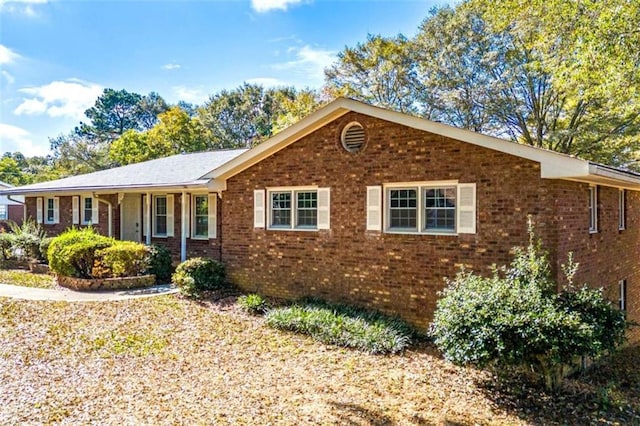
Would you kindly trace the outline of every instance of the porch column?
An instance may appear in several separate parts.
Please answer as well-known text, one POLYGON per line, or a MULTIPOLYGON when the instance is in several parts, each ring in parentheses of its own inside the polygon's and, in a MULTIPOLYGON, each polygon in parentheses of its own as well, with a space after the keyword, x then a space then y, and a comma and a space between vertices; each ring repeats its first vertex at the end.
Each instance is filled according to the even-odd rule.
POLYGON ((144 222, 146 232, 145 241, 146 244, 149 245, 151 244, 151 193, 147 192, 145 198, 145 204, 144 208, 145 214, 144 222))
POLYGON ((186 192, 182 190, 181 205, 181 260, 183 263, 186 259, 187 242, 188 228, 188 223, 189 219, 188 214, 188 196, 186 192))

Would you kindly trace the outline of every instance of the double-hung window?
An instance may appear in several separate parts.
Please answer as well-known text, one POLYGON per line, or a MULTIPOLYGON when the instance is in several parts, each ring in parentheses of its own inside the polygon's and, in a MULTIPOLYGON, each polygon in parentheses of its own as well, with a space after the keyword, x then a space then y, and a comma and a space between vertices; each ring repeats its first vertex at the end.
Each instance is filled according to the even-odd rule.
POLYGON ((58 198, 44 198, 44 206, 45 204, 44 213, 44 224, 54 224, 58 223, 59 213, 58 198))
POLYGON ((93 218, 94 210, 94 203, 98 201, 90 197, 81 197, 82 209, 81 208, 82 220, 82 224, 88 224, 95 223, 97 218, 93 218))
POLYGON ((269 228, 276 229, 317 229, 318 225, 318 190, 295 190, 277 190, 269 191, 269 228))
POLYGON ((410 187, 388 187, 386 192, 387 210, 386 231, 391 232, 442 233, 457 233, 457 184, 431 184, 427 183, 410 187))
POLYGON ((8 218, 8 206, 4 204, 0 204, 0 220, 7 220, 8 218))
POLYGON ((590 186, 589 189, 589 233, 598 233, 598 219, 597 196, 597 186, 590 186))
POLYGON ((153 212, 154 210, 154 236, 167 236, 167 215, 168 211, 167 204, 167 196, 155 196, 154 199, 153 212))
POLYGON ((217 232, 217 198, 216 194, 195 194, 192 196, 191 211, 191 238, 196 239, 211 239, 216 238, 217 232))

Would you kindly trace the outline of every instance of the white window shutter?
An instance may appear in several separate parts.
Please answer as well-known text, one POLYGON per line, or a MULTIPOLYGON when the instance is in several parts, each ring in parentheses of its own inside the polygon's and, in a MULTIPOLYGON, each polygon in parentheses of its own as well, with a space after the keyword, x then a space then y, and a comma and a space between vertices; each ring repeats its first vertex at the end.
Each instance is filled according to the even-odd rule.
POLYGON ((366 229, 372 231, 382 231, 382 186, 367 186, 366 221, 366 229))
POLYGON ((36 200, 36 221, 39 225, 43 223, 43 198, 39 196, 36 200))
POLYGON ((217 228, 217 194, 209 194, 208 197, 208 238, 216 238, 217 228))
POLYGON ((167 223, 167 237, 174 237, 174 195, 167 195, 166 197, 167 209, 167 213, 166 217, 167 223))
POLYGON ((99 222, 99 200, 96 198, 91 198, 92 202, 92 218, 91 223, 94 224, 98 224, 99 222))
POLYGON ((254 228, 265 228, 265 190, 254 190, 254 228))
POLYGON ((317 228, 325 230, 330 229, 330 188, 319 188, 317 192, 317 228))
POLYGON ((79 203, 79 197, 77 196, 73 196, 72 199, 72 224, 77 225, 75 224, 79 224, 80 220, 79 203))
POLYGON ((458 184, 457 189, 457 232, 475 234, 476 232, 476 183, 470 183, 468 184, 458 184))
POLYGON ((54 224, 58 224, 59 222, 59 197, 54 197, 54 218, 53 222, 54 224))

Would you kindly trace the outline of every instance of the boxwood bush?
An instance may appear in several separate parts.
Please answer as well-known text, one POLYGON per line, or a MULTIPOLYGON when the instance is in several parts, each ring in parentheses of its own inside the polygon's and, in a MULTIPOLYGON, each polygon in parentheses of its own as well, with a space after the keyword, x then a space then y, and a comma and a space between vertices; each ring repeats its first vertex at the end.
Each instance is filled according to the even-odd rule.
POLYGON ((114 244, 115 240, 112 238, 100 235, 94 229, 90 228, 77 229, 73 228, 66 231, 53 239, 49 245, 47 256, 49 260, 49 265, 52 271, 61 275, 82 278, 92 278, 93 269, 96 258, 96 251, 106 248, 114 244))
POLYGON ((414 333, 411 327, 398 318, 386 316, 378 312, 366 310, 343 304, 330 304, 320 300, 307 299, 290 306, 269 310, 266 315, 266 321, 269 326, 280 329, 310 335, 315 339, 324 343, 361 350, 373 354, 395 353, 403 350, 410 345, 414 333))
MULTIPOLYGON (((96 261, 95 269, 100 269, 102 277, 130 277, 142 275, 148 268, 148 249, 145 245, 131 241, 116 241, 111 246, 98 250, 95 254, 96 261)), ((94 275, 98 275, 94 271, 94 275)))
POLYGON ((212 259, 197 257, 182 262, 177 268, 175 272, 172 276, 172 280, 180 289, 183 294, 190 296, 196 296, 202 291, 221 289, 225 286, 225 273, 224 266, 219 262, 212 259))
POLYGON ((171 279, 172 269, 172 259, 170 250, 163 246, 155 245, 147 246, 147 265, 148 265, 146 273, 156 275, 156 283, 169 283, 171 279))

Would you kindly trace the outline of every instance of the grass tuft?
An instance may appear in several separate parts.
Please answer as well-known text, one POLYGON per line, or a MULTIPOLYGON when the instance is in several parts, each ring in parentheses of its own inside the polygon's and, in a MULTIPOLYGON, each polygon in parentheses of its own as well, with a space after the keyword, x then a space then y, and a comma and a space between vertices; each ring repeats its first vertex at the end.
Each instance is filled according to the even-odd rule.
POLYGON ((237 301, 240 307, 246 312, 250 314, 257 315, 263 314, 269 309, 269 305, 265 299, 261 296, 257 294, 251 294, 245 295, 239 297, 237 301))
POLYGON ((321 342, 338 346, 352 348, 373 354, 397 353, 405 349, 410 345, 413 331, 407 324, 398 318, 386 316, 380 313, 340 304, 331 304, 318 300, 308 299, 290 306, 269 310, 266 315, 266 321, 268 325, 274 328, 306 334, 321 342))

